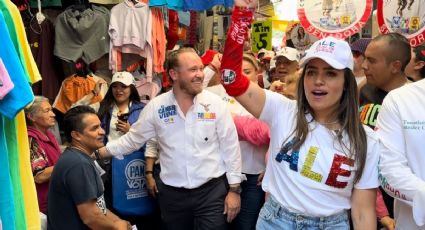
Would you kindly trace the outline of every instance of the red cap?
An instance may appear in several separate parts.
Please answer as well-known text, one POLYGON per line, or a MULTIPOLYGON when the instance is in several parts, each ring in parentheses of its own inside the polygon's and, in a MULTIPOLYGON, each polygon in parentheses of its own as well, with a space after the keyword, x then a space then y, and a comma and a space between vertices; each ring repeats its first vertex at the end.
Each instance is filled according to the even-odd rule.
POLYGON ((205 66, 211 63, 214 57, 218 52, 213 50, 207 50, 201 57, 202 62, 205 66))

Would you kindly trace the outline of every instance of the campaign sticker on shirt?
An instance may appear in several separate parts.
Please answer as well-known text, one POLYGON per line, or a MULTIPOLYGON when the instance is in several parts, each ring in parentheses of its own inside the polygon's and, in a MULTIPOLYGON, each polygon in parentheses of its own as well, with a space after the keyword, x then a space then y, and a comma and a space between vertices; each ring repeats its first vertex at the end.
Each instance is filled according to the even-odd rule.
POLYGON ((366 0, 362 1, 356 0, 314 0, 316 1, 298 0, 298 17, 303 28, 311 35, 321 38, 332 36, 337 38, 344 39, 360 31, 366 24, 372 12, 373 4, 373 0, 366 0))
POLYGON ((308 34, 302 26, 301 24, 297 23, 292 28, 290 32, 290 37, 295 47, 298 51, 304 51, 308 49, 314 42, 318 40, 318 38, 312 35, 308 34))
POLYGON ((425 1, 421 0, 378 0, 377 17, 379 28, 380 33, 387 34, 385 33, 395 32, 399 33, 405 36, 410 42, 411 46, 415 47, 425 42, 425 1))
POLYGON ((174 118, 177 114, 177 110, 175 105, 171 105, 167 106, 161 105, 160 109, 158 111, 159 118, 167 124, 172 123, 174 123, 174 118))

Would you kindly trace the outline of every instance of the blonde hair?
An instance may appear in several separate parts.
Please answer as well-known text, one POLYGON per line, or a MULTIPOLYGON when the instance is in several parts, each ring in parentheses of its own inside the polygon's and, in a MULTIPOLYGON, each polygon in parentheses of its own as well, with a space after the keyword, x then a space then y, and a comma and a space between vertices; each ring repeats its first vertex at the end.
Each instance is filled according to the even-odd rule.
POLYGON ((243 56, 243 60, 248 62, 254 66, 255 71, 259 72, 259 65, 257 60, 253 55, 248 53, 244 53, 243 56))

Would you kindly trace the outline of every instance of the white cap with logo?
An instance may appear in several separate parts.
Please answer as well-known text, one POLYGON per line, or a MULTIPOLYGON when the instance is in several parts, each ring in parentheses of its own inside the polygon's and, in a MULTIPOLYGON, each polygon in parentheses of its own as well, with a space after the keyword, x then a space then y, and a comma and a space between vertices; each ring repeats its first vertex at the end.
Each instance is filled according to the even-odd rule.
POLYGON ((300 67, 304 67, 311 59, 317 58, 321 59, 327 63, 331 66, 336 69, 343 69, 348 68, 353 70, 354 66, 354 62, 352 52, 349 44, 343 40, 338 39, 333 37, 327 37, 314 42, 313 44, 306 52, 306 54, 301 61, 300 67))
POLYGON ((117 72, 113 75, 112 79, 111 84, 115 82, 119 82, 127 86, 134 85, 134 78, 132 74, 128 72, 117 72))
POLYGON ((287 59, 291 61, 295 61, 299 62, 300 60, 300 56, 299 51, 294 48, 289 47, 285 47, 283 48, 277 52, 274 58, 276 60, 277 58, 282 56, 287 58, 287 59))

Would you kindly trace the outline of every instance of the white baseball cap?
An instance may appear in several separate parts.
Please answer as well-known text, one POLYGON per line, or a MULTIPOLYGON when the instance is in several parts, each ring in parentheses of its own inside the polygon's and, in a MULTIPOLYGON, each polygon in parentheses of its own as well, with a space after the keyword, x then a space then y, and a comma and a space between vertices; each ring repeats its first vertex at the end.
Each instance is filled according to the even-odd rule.
POLYGON ((298 51, 294 48, 288 47, 284 47, 283 49, 279 50, 276 54, 274 58, 276 60, 277 58, 282 56, 287 58, 287 59, 291 61, 295 61, 299 62, 300 60, 300 55, 298 51))
POLYGON ((327 37, 314 42, 313 45, 306 51, 306 55, 302 58, 300 67, 304 67, 310 60, 316 58, 320 58, 331 66, 336 69, 343 69, 348 68, 353 70, 354 66, 354 62, 352 52, 349 44, 343 40, 338 39, 333 37, 327 37))
POLYGON ((115 82, 119 82, 127 86, 134 85, 134 78, 132 74, 128 72, 115 72, 112 78, 111 84, 115 82))

